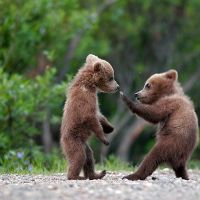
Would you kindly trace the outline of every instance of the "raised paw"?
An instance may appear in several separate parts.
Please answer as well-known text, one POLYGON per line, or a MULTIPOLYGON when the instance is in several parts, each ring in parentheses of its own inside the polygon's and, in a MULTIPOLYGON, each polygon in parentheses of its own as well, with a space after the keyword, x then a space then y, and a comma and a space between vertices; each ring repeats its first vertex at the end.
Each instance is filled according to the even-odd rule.
POLYGON ((109 145, 110 143, 106 140, 103 141, 103 142, 105 145, 109 145))
POLYGON ((105 138, 101 138, 101 140, 100 138, 101 142, 105 144, 105 145, 109 145, 109 143, 107 139, 105 138))
POLYGON ((114 128, 112 126, 108 125, 104 125, 103 128, 104 133, 108 134, 109 133, 113 132, 114 128))
POLYGON ((120 92, 120 96, 123 101, 126 101, 127 99, 127 98, 121 90, 120 92))
POLYGON ((124 95, 124 94, 121 90, 120 92, 120 96, 123 97, 124 95))

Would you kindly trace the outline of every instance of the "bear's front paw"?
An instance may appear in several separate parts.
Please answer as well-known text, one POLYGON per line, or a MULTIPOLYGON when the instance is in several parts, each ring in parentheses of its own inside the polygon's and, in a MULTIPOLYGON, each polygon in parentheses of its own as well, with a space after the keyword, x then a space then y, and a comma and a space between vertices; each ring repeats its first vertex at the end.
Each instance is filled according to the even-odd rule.
POLYGON ((124 94, 121 90, 120 92, 120 97, 123 97, 124 95, 124 94))
POLYGON ((103 128, 104 133, 108 134, 112 132, 113 132, 114 128, 110 125, 104 125, 103 128))
POLYGON ((120 92, 120 96, 123 101, 126 101, 127 99, 127 98, 121 90, 120 92))
POLYGON ((109 145, 109 143, 107 139, 103 139, 101 140, 105 145, 109 145))

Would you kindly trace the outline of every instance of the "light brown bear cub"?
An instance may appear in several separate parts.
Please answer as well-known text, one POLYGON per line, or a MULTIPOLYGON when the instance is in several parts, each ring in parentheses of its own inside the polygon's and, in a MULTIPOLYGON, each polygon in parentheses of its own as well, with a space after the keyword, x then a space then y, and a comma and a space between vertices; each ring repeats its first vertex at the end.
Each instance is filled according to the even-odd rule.
POLYGON ((177 80, 178 75, 175 70, 170 70, 164 73, 155 74, 150 77, 146 82, 143 89, 137 93, 135 93, 135 97, 140 101, 137 102, 131 101, 121 92, 121 97, 130 110, 146 120, 154 124, 158 124, 157 141, 153 148, 145 158, 136 172, 124 177, 125 178, 131 180, 144 180, 147 176, 151 175, 156 168, 162 163, 166 163, 171 166, 177 176, 187 180, 189 179, 186 167, 188 161, 198 141, 198 120, 191 100, 186 96, 177 80))
POLYGON ((95 173, 94 168, 94 162, 93 153, 89 145, 85 143, 93 132, 97 138, 102 142, 107 145, 109 144, 104 134, 105 133, 110 133, 114 130, 112 126, 104 116, 100 113, 98 104, 97 93, 99 91, 109 93, 115 92, 120 88, 114 78, 114 72, 112 66, 106 61, 101 59, 94 55, 91 54, 87 56, 85 65, 80 69, 72 82, 71 86, 69 88, 66 102, 64 107, 64 111, 61 128, 61 144, 64 154, 68 160, 69 167, 68 172, 68 179, 75 179, 80 180, 89 178, 90 179, 100 179, 104 177, 107 171, 103 171, 99 174, 95 173), (84 177, 79 176, 82 169, 84 173, 84 177))

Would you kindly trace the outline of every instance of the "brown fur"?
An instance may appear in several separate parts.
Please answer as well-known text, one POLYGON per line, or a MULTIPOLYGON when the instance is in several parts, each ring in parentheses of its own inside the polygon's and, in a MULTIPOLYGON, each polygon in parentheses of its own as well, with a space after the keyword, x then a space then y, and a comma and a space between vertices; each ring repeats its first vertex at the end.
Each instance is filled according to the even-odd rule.
POLYGON ((135 94, 139 102, 134 102, 130 100, 122 93, 121 94, 123 100, 130 110, 146 120, 154 124, 158 124, 157 141, 155 145, 143 161, 136 172, 125 177, 130 180, 144 180, 147 176, 151 175, 156 168, 162 163, 166 163, 170 165, 175 172, 176 176, 188 180, 188 175, 186 167, 188 161, 198 141, 198 120, 191 100, 186 96, 177 80, 177 73, 175 70, 171 70, 164 73, 153 75, 147 80, 143 89, 135 94))
POLYGON ((75 77, 68 91, 67 99, 64 107, 64 111, 61 128, 61 144, 64 154, 68 160, 69 164, 68 175, 68 179, 99 179, 105 176, 106 172, 104 171, 98 174, 94 172, 94 162, 93 153, 89 145, 85 143, 93 132, 97 138, 102 142, 107 145, 109 144, 104 134, 105 133, 110 133, 114 130, 112 126, 104 116, 100 113, 98 103, 97 95, 97 91, 100 91, 109 93, 116 92, 119 88, 119 86, 114 79, 114 72, 112 66, 106 61, 101 59, 91 54, 87 56, 85 65, 81 68, 75 77), (84 172, 84 177, 79 176, 82 168, 84 172))

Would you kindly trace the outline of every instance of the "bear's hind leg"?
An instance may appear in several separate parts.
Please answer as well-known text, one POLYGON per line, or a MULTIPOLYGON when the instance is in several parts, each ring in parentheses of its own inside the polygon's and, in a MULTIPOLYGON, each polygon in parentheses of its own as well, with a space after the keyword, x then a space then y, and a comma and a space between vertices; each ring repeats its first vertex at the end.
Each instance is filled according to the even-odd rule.
POLYGON ((173 166, 173 169, 177 178, 181 178, 186 180, 190 180, 189 179, 187 171, 186 166, 187 165, 183 164, 181 165, 177 167, 178 166, 173 166))
POLYGON ((70 146, 73 146, 73 149, 70 150, 72 151, 68 151, 68 156, 69 164, 68 175, 67 175, 69 180, 84 180, 87 178, 79 176, 80 173, 84 165, 86 158, 86 156, 84 148, 84 144, 80 141, 76 140, 77 141, 71 141, 70 146))
POLYGON ((90 180, 95 179, 101 179, 106 175, 106 171, 104 170, 98 174, 99 173, 95 173, 94 164, 95 166, 93 155, 93 153, 90 147, 88 146, 90 145, 85 144, 86 159, 85 162, 83 169, 85 178, 89 178, 90 180))
POLYGON ((123 179, 136 180, 143 180, 147 177, 151 175, 158 166, 159 165, 165 161, 165 153, 163 151, 164 148, 163 147, 161 144, 156 144, 150 152, 145 158, 141 164, 136 172, 127 176, 123 177, 123 179))

